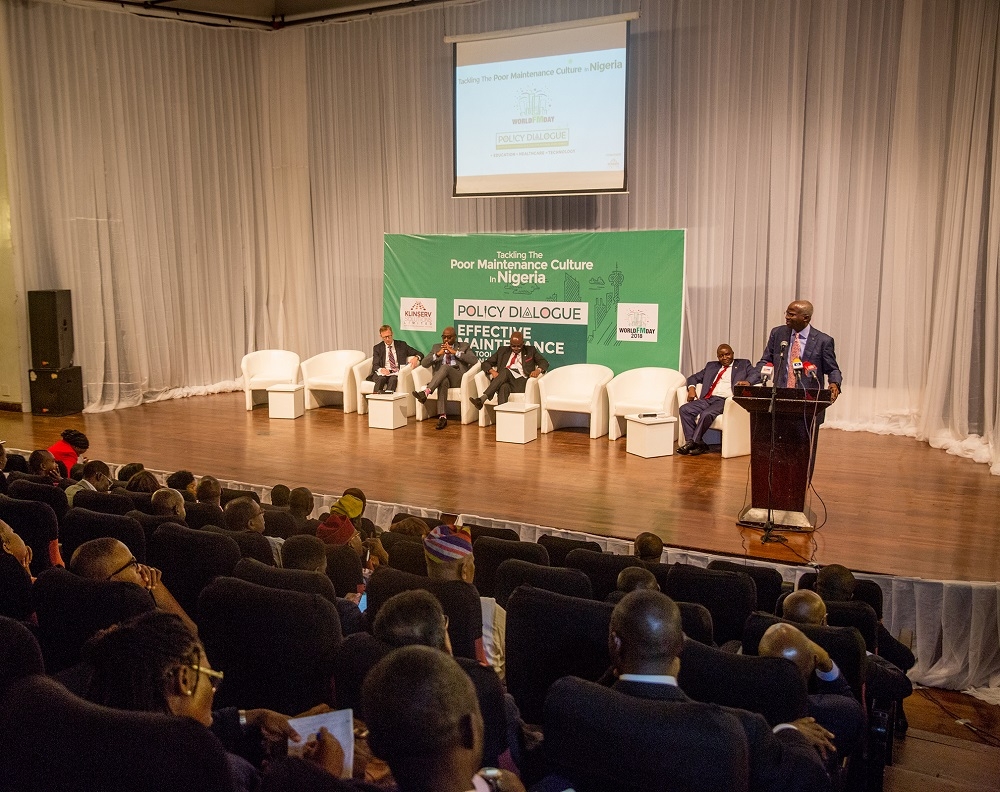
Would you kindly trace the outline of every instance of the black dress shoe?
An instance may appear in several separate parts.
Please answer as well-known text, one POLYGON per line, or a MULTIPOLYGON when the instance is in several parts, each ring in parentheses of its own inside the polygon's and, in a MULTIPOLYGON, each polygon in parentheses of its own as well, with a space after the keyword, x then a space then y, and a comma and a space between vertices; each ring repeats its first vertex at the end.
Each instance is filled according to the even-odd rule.
POLYGON ((694 448, 693 448, 688 451, 688 455, 695 456, 702 455, 709 452, 710 448, 707 444, 703 443, 697 443, 694 448))
POLYGON ((427 396, 426 391, 420 390, 418 391, 413 391, 412 394, 421 404, 426 403, 427 396))
POLYGON ((695 446, 696 448, 696 444, 689 442, 681 446, 676 449, 676 453, 683 455, 688 455, 695 446))
POLYGON ((435 429, 440 430, 445 429, 448 423, 446 416, 441 415, 438 420, 435 429))
POLYGON ((475 406, 477 410, 481 410, 483 406, 483 399, 479 397, 470 397, 470 402, 475 406))

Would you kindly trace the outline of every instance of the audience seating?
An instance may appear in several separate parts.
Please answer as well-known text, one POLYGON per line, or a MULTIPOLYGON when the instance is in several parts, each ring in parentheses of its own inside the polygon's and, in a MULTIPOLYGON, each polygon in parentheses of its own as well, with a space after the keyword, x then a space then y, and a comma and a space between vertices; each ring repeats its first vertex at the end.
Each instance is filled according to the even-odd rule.
MULTIPOLYGON (((540 405, 540 394, 538 384, 544 375, 537 377, 528 377, 525 386, 525 391, 521 393, 512 392, 509 396, 508 403, 514 403, 540 405)), ((485 428, 495 423, 495 409, 497 405, 498 398, 496 395, 483 403, 483 407, 479 412, 478 422, 480 427, 485 428)), ((490 379, 486 371, 480 371, 475 378, 476 393, 482 395, 490 385, 490 379)), ((540 426, 540 409, 538 415, 538 422, 540 426)))
POLYGON ((47 503, 56 514, 57 520, 61 525, 69 507, 65 492, 61 488, 46 484, 34 483, 23 479, 10 482, 8 489, 8 495, 13 498, 47 503))
POLYGON ((675 394, 678 388, 683 388, 686 382, 685 376, 675 369, 655 367, 643 367, 625 371, 614 377, 607 385, 609 409, 609 440, 615 440, 626 434, 626 415, 653 412, 670 415, 676 418, 679 414, 675 394))
MULTIPOLYGON (((479 412, 469 401, 471 397, 476 395, 475 377, 481 370, 481 362, 477 362, 463 374, 459 388, 448 388, 447 401, 453 403, 457 402, 461 425, 469 424, 477 421, 479 412)), ((422 421, 431 416, 436 414, 437 406, 437 391, 433 390, 427 397, 427 401, 423 404, 416 400, 415 415, 417 421, 422 421)), ((422 390, 428 385, 433 375, 432 369, 419 366, 412 370, 412 377, 414 390, 422 390)))
POLYGON ((730 561, 715 559, 708 564, 708 569, 742 573, 747 575, 753 579, 756 590, 756 610, 775 614, 777 601, 782 592, 782 576, 775 568, 746 564, 742 564, 730 561))
MULTIPOLYGON (((404 591, 419 589, 427 590, 437 598, 449 620, 449 632, 455 656, 477 659, 477 643, 482 641, 482 608, 479 597, 474 587, 461 581, 442 581, 410 574, 390 567, 381 566, 371 574, 367 589, 367 615, 372 625, 382 605, 391 597, 404 591)), ((509 648, 509 625, 508 621, 508 652, 509 648)))
POLYGON ((0 494, 0 518, 14 530, 32 550, 31 571, 36 576, 52 566, 49 548, 50 543, 59 539, 59 525, 54 511, 48 504, 35 501, 22 501, 0 494))
POLYGON ((53 674, 78 663, 82 645, 99 630, 125 620, 155 607, 152 597, 143 587, 131 583, 116 581, 96 581, 83 578, 56 566, 42 573, 34 584, 33 593, 38 624, 38 639, 44 656, 47 673, 53 674))
POLYGON ((132 500, 133 504, 133 508, 147 514, 153 515, 151 499, 152 494, 144 492, 132 492, 124 490, 118 490, 132 500))
POLYGON ((715 647, 714 626, 710 611, 704 606, 698 603, 677 602, 682 618, 682 628, 685 635, 693 641, 711 647, 715 647))
MULTIPOLYGON (((852 600, 865 602, 871 606, 875 612, 878 619, 881 620, 883 616, 883 593, 881 588, 876 582, 862 578, 857 578, 855 582, 855 588, 852 600)), ((797 589, 816 590, 817 572, 806 572, 798 579, 797 589)))
POLYGON ((606 435, 608 428, 608 398, 606 387, 614 375, 610 368, 597 364, 572 364, 551 370, 539 379, 541 422, 541 433, 544 434, 565 426, 583 426, 589 423, 591 440, 606 435))
POLYGON ((340 393, 344 414, 352 413, 358 411, 358 386, 354 379, 354 367, 365 359, 365 354, 359 350, 338 350, 321 353, 301 362, 302 381, 304 386, 305 409, 310 410, 331 404, 331 394, 340 393))
POLYGON ((336 594, 332 581, 325 575, 298 569, 285 569, 266 565, 249 558, 244 558, 237 563, 232 573, 233 577, 270 588, 318 595, 335 604, 336 594))
POLYGON ((511 593, 521 585, 526 585, 582 599, 593 599, 591 580, 581 570, 545 566, 514 558, 502 561, 496 571, 495 582, 495 597, 500 606, 505 608, 511 593))
MULTIPOLYGON (((27 472, 27 467, 24 471, 16 470, 10 470, 7 475, 8 485, 16 481, 25 481, 48 486, 53 486, 53 479, 47 475, 39 474, 31 474, 27 472)), ((62 487, 64 479, 60 479, 57 484, 62 487)))
POLYGON ((293 517, 287 511, 280 511, 272 508, 264 510, 265 536, 277 537, 285 539, 298 533, 298 527, 293 517))
MULTIPOLYGON (((710 429, 720 431, 722 435, 722 446, 721 453, 722 459, 750 455, 750 414, 732 398, 726 399, 722 414, 715 418, 710 429)), ((687 390, 682 388, 676 391, 677 410, 687 401, 687 390)), ((677 425, 678 441, 679 445, 687 441, 683 433, 683 425, 679 420, 677 425)), ((696 387, 696 393, 700 396, 702 386, 700 382, 696 387)))
POLYGON ((552 683, 564 676, 572 675, 591 680, 598 680, 609 668, 608 635, 612 606, 606 603, 580 599, 522 585, 512 593, 507 602, 506 641, 506 681, 508 692, 512 694, 526 723, 542 723, 545 696, 552 683))
POLYGON ((252 531, 232 531, 226 528, 208 525, 201 530, 226 536, 232 539, 239 547, 242 557, 255 559, 267 565, 274 566, 275 562, 270 543, 263 535, 252 531))
MULTIPOLYGON (((368 412, 366 396, 374 392, 374 382, 367 379, 372 371, 373 357, 368 357, 353 367, 353 375, 356 387, 357 410, 360 415, 368 412)), ((406 395, 406 417, 412 417, 415 413, 416 399, 411 395, 414 389, 413 378, 413 369, 403 361, 400 361, 401 367, 397 376, 396 393, 402 393, 406 395)))
POLYGON ((56 681, 38 674, 15 681, 0 699, 0 709, 5 715, 0 721, 0 774, 4 788, 26 792, 81 792, 127 790, 150 792, 225 792, 234 789, 224 748, 210 731, 192 719, 159 714, 112 709, 92 704, 73 695, 56 681))
POLYGON ((403 542, 407 542, 413 544, 419 544, 422 548, 422 538, 417 536, 412 536, 408 534, 396 533, 389 531, 384 531, 379 537, 380 542, 387 553, 391 553, 391 549, 398 543, 403 542))
POLYGON ((203 528, 207 525, 213 525, 217 527, 224 527, 225 523, 224 514, 221 508, 211 503, 185 503, 185 510, 186 512, 185 521, 190 528, 195 529, 199 529, 203 528))
POLYGON ((139 563, 146 563, 146 536, 142 526, 134 519, 128 516, 115 515, 95 512, 80 508, 73 508, 67 512, 61 530, 61 543, 65 561, 69 564, 76 549, 82 544, 92 539, 111 536, 125 544, 139 563))
POLYGON ((246 490, 226 488, 222 488, 220 498, 220 505, 223 510, 229 501, 239 498, 249 498, 259 504, 261 503, 261 499, 258 493, 252 490, 246 490))
POLYGON ((212 532, 197 530, 169 523, 159 526, 147 542, 147 559, 150 565, 161 570, 164 583, 188 615, 196 620, 198 597, 203 589, 217 577, 230 575, 241 558, 240 548, 231 537, 212 532))
POLYGON ((668 585, 668 579, 670 570, 672 565, 668 563, 652 562, 641 561, 642 565, 650 571, 651 571, 656 579, 661 591, 665 591, 668 585))
POLYGON ((35 637, 25 624, 16 618, 0 616, 0 693, 13 682, 27 676, 45 673, 41 650, 35 637))
POLYGON ((215 707, 267 708, 284 713, 299 713, 321 703, 333 704, 331 684, 334 654, 342 639, 341 627, 336 607, 322 596, 291 591, 278 590, 230 577, 221 577, 209 584, 201 593, 198 604, 199 632, 212 665, 227 676, 215 697, 215 707))
POLYGON ((158 528, 164 524, 174 524, 183 527, 188 527, 186 521, 174 515, 151 515, 136 509, 133 509, 124 516, 135 520, 142 528, 147 541, 158 528))
POLYGON ((123 515, 136 509, 134 502, 128 496, 112 493, 105 493, 88 490, 81 490, 74 495, 73 506, 100 513, 123 515))
POLYGON ((337 709, 352 709, 360 719, 362 714, 361 690, 365 677, 370 669, 391 651, 391 647, 368 633, 359 633, 345 637, 334 656, 335 705, 337 709))
POLYGON ((535 543, 499 539, 489 536, 481 536, 473 542, 473 551, 475 562, 475 573, 474 584, 482 597, 495 597, 496 585, 496 571, 500 564, 507 559, 514 558, 543 566, 549 566, 548 553, 544 547, 535 543))
POLYGON ((617 588, 617 578, 622 570, 629 567, 640 567, 645 565, 637 558, 632 556, 615 555, 599 553, 584 549, 576 549, 567 554, 565 558, 565 567, 579 569, 590 578, 593 589, 594 598, 602 601, 606 599, 609 594, 617 588))
POLYGON ((31 577, 14 556, 0 549, 0 616, 6 617, 20 621, 26 621, 30 619, 34 609, 32 601, 32 586, 31 577))
POLYGON ((518 533, 512 529, 506 528, 491 527, 472 524, 466 524, 464 527, 468 530, 472 539, 473 543, 481 536, 489 536, 498 539, 513 541, 520 541, 520 537, 518 533))
POLYGON ((546 698, 544 712, 545 754, 558 776, 569 781, 576 792, 746 792, 749 782, 749 751, 743 727, 733 714, 696 702, 665 702, 636 698, 572 676, 555 681, 546 698))
POLYGON ((23 455, 15 453, 8 453, 6 464, 4 468, 5 473, 17 472, 27 474, 29 469, 27 460, 23 455))
POLYGON ((389 565, 394 568, 414 575, 423 576, 427 575, 425 552, 421 541, 404 541, 393 541, 387 552, 389 559, 389 565))
POLYGON ((669 570, 665 593, 676 601, 693 602, 703 604, 712 614, 715 640, 721 645, 730 640, 739 640, 742 636, 745 622, 754 609, 756 601, 756 593, 753 581, 749 576, 733 572, 710 570, 686 564, 673 564, 669 570))
POLYGON ((539 537, 537 543, 547 549, 551 567, 565 567, 565 559, 568 553, 576 549, 583 549, 598 553, 602 552, 600 545, 593 541, 571 539, 546 534, 539 537))
POLYGON ((341 596, 358 593, 364 591, 365 581, 360 558, 348 545, 336 546, 326 546, 327 568, 327 575, 333 583, 336 592, 341 596))
POLYGON ((298 383, 300 370, 300 357, 293 352, 280 350, 261 350, 244 355, 241 366, 245 396, 246 410, 252 410, 255 404, 267 403, 267 388, 274 385, 285 384, 293 385, 298 383))

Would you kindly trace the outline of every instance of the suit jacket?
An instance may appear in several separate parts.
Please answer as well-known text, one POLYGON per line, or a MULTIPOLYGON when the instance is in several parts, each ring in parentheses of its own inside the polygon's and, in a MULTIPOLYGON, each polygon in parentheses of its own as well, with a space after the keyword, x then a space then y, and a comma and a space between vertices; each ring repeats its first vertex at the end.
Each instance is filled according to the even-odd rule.
MULTIPOLYGON (((465 342, 457 342, 452 346, 455 350, 456 354, 458 369, 463 374, 480 361, 472 350, 469 344, 465 342)), ((436 343, 429 354, 423 358, 421 365, 436 370, 444 364, 445 356, 437 357, 437 354, 442 347, 442 343, 436 343)))
MULTIPOLYGON (((548 369, 549 363, 535 347, 525 344, 522 349, 521 356, 522 367, 526 376, 530 376, 536 367, 543 373, 548 369)), ((512 349, 508 344, 500 348, 483 363, 482 369, 487 375, 491 368, 495 368, 499 371, 506 366, 512 354, 512 349)))
MULTIPOLYGON (((720 709, 737 717, 745 731, 749 748, 750 770, 750 789, 759 792, 778 790, 789 792, 816 792, 830 789, 830 781, 818 753, 797 729, 783 729, 773 733, 762 715, 738 709, 709 704, 703 706, 720 709)), ((680 688, 672 685, 619 680, 613 685, 614 689, 626 694, 653 700, 685 702, 691 701, 680 688)))
POLYGON ((865 717, 864 711, 842 673, 833 680, 827 681, 820 679, 814 675, 810 681, 809 714, 819 723, 835 735, 834 742, 841 757, 848 755, 854 750, 862 736, 865 717))
MULTIPOLYGON (((693 386, 702 385, 701 395, 706 396, 722 366, 717 360, 707 363, 703 369, 687 378, 686 385, 693 386)), ((732 365, 731 380, 733 385, 744 380, 754 384, 760 381, 760 375, 749 359, 735 359, 732 365)))
MULTIPOLYGON (((842 375, 835 356, 834 339, 811 325, 805 348, 799 356, 803 363, 811 361, 817 368, 817 376, 821 386, 826 381, 842 386, 842 375)), ((787 367, 792 331, 788 326, 782 325, 771 330, 768 342, 762 357, 755 368, 759 371, 764 364, 769 363, 776 366, 781 355, 780 346, 781 342, 788 342, 789 346, 786 350, 783 366, 787 367)), ((779 378, 778 382, 780 386, 783 381, 779 378)))
MULTIPOLYGON (((394 339, 393 344, 398 365, 401 369, 406 363, 407 358, 415 356, 422 359, 424 356, 420 351, 410 346, 405 342, 399 339, 394 339)), ((380 342, 373 347, 372 364, 372 370, 367 381, 373 381, 379 369, 387 366, 386 356, 386 347, 384 343, 380 342)))

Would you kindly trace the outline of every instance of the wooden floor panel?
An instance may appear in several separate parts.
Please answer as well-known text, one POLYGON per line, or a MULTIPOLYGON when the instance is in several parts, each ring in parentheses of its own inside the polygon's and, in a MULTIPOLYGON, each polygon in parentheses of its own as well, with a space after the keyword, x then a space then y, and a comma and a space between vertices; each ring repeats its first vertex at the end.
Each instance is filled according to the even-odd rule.
MULTIPOLYGON (((56 418, 0 412, 0 438, 15 448, 47 447, 68 427, 84 430, 92 441, 89 456, 113 462, 141 461, 156 469, 182 469, 260 484, 306 485, 315 492, 336 493, 358 485, 373 499, 497 517, 626 538, 651 529, 668 543, 710 551, 794 561, 800 556, 871 571, 944 579, 995 580, 1000 563, 1000 478, 990 476, 987 466, 949 455, 910 438, 826 430, 821 433, 814 484, 828 511, 828 520, 814 536, 791 535, 788 547, 761 544, 759 531, 740 531, 735 522, 749 492, 749 457, 722 460, 717 453, 694 458, 675 456, 649 460, 626 454, 626 440, 590 439, 583 430, 560 430, 525 446, 495 443, 495 429, 453 423, 437 432, 432 420, 393 431, 369 430, 366 416, 345 415, 337 408, 314 409, 298 420, 270 420, 265 406, 247 413, 242 392, 153 403, 112 412, 56 418)), ((824 505, 814 496, 811 507, 822 517, 824 505)))

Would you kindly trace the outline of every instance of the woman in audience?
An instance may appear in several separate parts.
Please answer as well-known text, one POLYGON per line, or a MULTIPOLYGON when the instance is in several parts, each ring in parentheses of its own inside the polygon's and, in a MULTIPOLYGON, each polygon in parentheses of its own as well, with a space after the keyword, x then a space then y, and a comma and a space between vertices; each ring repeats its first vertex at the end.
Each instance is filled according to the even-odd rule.
POLYGON ((134 492, 147 493, 151 494, 157 491, 161 487, 154 474, 146 470, 142 470, 134 474, 128 481, 125 488, 127 491, 134 492))
MULTIPOLYGON (((61 439, 47 449, 56 460, 63 463, 67 471, 70 471, 80 458, 89 448, 89 440, 85 434, 75 429, 66 429, 61 434, 61 439)), ((85 457, 82 461, 86 463, 85 457)))

